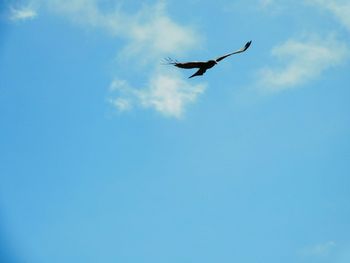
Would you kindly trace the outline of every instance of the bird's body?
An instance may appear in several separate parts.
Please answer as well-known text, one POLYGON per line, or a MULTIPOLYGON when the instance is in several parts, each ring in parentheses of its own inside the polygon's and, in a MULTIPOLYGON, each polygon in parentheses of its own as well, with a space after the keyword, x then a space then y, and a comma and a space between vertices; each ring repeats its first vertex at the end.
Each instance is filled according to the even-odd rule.
POLYGON ((199 61, 185 62, 183 63, 171 60, 170 58, 167 59, 167 63, 175 66, 179 68, 190 69, 195 68, 199 68, 197 69, 199 70, 189 77, 190 78, 197 76, 202 75, 209 69, 213 67, 220 61, 229 56, 246 51, 249 47, 252 41, 248 41, 245 46, 239 50, 236 51, 225 55, 218 58, 214 60, 203 61, 199 61))

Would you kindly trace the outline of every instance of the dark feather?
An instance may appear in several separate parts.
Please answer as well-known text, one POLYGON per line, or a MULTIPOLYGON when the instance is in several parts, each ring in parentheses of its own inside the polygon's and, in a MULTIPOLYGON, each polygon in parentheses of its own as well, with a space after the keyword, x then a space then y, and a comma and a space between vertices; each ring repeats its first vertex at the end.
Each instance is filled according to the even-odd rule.
POLYGON ((251 44, 252 41, 250 41, 246 43, 244 47, 234 52, 227 54, 216 59, 215 61, 218 62, 229 56, 236 54, 241 53, 247 50, 251 44))
POLYGON ((205 68, 198 68, 200 69, 188 78, 191 78, 196 76, 203 75, 206 71, 208 69, 205 68))
POLYGON ((202 67, 205 62, 186 62, 184 63, 174 63, 174 66, 181 68, 188 69, 194 68, 198 68, 202 67))

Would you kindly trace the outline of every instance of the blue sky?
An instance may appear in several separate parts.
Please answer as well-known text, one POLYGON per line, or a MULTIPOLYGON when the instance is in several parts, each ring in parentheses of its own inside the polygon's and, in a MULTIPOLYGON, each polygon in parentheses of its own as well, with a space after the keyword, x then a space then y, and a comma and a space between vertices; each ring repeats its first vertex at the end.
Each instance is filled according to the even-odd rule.
POLYGON ((51 0, 13 1, 5 0, 0 3, 0 232, 0 262, 127 262, 178 263, 195 262, 350 263, 350 108, 349 104, 350 36, 350 2, 346 0, 315 0, 293 1, 266 0, 236 1, 173 1, 51 0), (249 40, 254 41, 247 52, 225 59, 201 77, 187 79, 194 72, 160 64, 164 57, 171 57, 180 61, 211 59, 242 47, 249 40))

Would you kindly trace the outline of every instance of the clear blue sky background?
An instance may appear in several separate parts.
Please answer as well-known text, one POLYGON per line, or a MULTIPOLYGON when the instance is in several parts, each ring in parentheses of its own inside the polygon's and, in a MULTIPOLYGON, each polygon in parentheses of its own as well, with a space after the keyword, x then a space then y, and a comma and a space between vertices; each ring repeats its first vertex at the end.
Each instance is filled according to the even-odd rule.
POLYGON ((270 1, 195 1, 153 1, 35 0, 31 1, 0 1, 0 261, 6 263, 104 262, 155 263, 231 262, 250 263, 350 263, 350 74, 350 2, 338 0, 270 1), (181 60, 210 59, 242 47, 249 40, 254 40, 247 52, 224 60, 202 77, 187 79, 194 71, 160 65, 161 59, 168 56, 181 60))

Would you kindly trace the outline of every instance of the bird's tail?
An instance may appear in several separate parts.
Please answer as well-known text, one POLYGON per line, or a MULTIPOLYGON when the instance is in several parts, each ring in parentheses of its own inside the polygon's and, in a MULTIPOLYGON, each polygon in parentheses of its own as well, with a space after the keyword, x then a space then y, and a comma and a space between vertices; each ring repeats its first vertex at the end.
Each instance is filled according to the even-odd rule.
POLYGON ((164 65, 175 65, 180 62, 177 62, 179 61, 173 59, 169 57, 165 58, 164 58, 161 64, 164 65))

